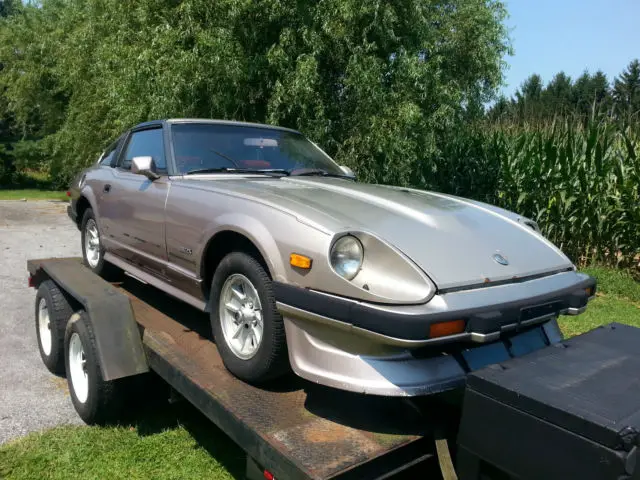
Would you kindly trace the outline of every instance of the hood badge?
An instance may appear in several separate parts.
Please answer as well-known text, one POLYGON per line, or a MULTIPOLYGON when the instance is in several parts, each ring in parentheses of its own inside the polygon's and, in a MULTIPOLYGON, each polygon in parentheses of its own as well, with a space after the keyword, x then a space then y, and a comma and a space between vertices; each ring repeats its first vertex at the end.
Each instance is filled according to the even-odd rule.
POLYGON ((499 253, 497 253, 492 256, 492 258, 499 264, 505 266, 509 265, 509 260, 499 253))

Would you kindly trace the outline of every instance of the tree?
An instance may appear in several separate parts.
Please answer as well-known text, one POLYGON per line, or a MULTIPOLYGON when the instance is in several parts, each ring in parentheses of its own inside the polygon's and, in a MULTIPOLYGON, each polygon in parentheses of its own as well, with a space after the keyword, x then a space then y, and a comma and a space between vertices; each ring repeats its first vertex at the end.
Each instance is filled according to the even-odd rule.
POLYGON ((635 115, 640 113, 640 60, 634 59, 614 82, 613 94, 616 104, 616 108, 619 113, 625 115, 635 115))
MULTIPOLYGON (((525 80, 521 86, 520 90, 521 92, 521 98, 525 101, 531 102, 535 102, 540 101, 543 90, 543 82, 541 76, 537 74, 533 74, 525 80)), ((516 92, 516 97, 518 94, 516 92)))
POLYGON ((557 73, 545 88, 542 96, 544 105, 545 115, 548 118, 558 115, 566 115, 571 111, 572 83, 571 78, 561 71, 557 73))
MULTIPOLYGON (((9 110, 7 99, 5 97, 3 84, 0 82, 0 185, 9 182, 15 171, 14 160, 12 152, 12 144, 15 139, 13 134, 14 124, 12 116, 9 110)), ((0 0, 0 28, 2 28, 2 22, 11 15, 17 13, 21 3, 19 0, 0 0)), ((4 67, 2 61, 2 57, 0 57, 0 73, 4 67)))
POLYGON ((593 114, 608 115, 612 101, 609 83, 606 76, 601 70, 592 75, 586 70, 573 82, 564 72, 560 72, 545 86, 539 74, 533 74, 526 79, 509 102, 505 97, 498 100, 487 112, 488 118, 493 121, 509 119, 521 122, 551 121, 555 116, 571 116, 576 115, 585 119, 593 114))
POLYGON ((498 99, 489 110, 487 113, 488 118, 495 122, 498 122, 506 120, 510 118, 511 110, 511 104, 509 100, 505 95, 501 95, 498 99))
POLYGON ((499 0, 327 0, 320 2, 301 2, 297 0, 140 0, 134 3, 117 0, 42 0, 40 7, 27 5, 0 33, 0 58, 7 58, 6 68, 0 75, 20 128, 43 137, 51 153, 53 171, 63 183, 79 168, 94 160, 105 143, 125 128, 149 118, 185 116, 211 117, 268 122, 299 128, 325 147, 337 160, 353 167, 364 180, 423 185, 431 180, 443 133, 460 126, 469 109, 491 99, 502 80, 502 58, 509 48, 503 20, 506 11, 499 0))
POLYGON ((532 74, 523 82, 519 90, 517 90, 513 101, 515 108, 515 113, 518 119, 522 121, 532 120, 540 117, 541 111, 541 101, 543 89, 543 82, 541 76, 537 74, 532 74))
POLYGON ((18 10, 21 5, 20 0, 0 0, 0 18, 5 18, 14 13, 18 10))
POLYGON ((585 70, 581 76, 577 78, 573 86, 571 94, 571 102, 574 109, 579 115, 586 116, 589 112, 594 99, 591 96, 591 86, 592 78, 588 71, 585 70))

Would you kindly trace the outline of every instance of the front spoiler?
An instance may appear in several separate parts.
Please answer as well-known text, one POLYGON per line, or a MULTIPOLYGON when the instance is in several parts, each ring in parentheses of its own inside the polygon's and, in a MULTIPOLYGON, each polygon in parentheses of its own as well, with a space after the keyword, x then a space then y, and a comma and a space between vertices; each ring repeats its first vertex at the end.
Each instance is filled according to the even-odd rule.
POLYGON ((284 318, 290 362, 294 371, 300 376, 317 383, 355 392, 388 396, 408 396, 427 395, 462 387, 469 372, 487 365, 507 360, 547 346, 563 339, 556 321, 560 314, 580 314, 595 291, 595 279, 571 270, 550 276, 519 283, 436 295, 429 303, 422 305, 374 305, 290 286, 274 283, 278 309, 284 318), (463 318, 467 329, 459 334, 429 339, 429 328, 432 323, 463 318))

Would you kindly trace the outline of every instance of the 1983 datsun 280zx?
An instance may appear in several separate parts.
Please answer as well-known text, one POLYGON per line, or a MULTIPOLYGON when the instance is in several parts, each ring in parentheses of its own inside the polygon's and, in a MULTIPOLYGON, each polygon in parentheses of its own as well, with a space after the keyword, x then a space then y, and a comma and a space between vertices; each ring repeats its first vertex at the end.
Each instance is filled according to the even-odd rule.
POLYGON ((534 221, 489 205, 442 194, 405 188, 357 183, 350 169, 338 165, 300 132, 272 126, 212 120, 163 120, 137 125, 108 147, 95 165, 81 173, 72 185, 69 214, 81 230, 84 261, 98 275, 120 269, 210 314, 213 333, 225 366, 239 378, 258 384, 293 369, 298 375, 315 382, 347 390, 395 397, 428 394, 459 386, 469 369, 529 352, 562 339, 556 321, 557 315, 581 313, 595 292, 595 280, 577 271, 571 261, 541 235, 534 221))

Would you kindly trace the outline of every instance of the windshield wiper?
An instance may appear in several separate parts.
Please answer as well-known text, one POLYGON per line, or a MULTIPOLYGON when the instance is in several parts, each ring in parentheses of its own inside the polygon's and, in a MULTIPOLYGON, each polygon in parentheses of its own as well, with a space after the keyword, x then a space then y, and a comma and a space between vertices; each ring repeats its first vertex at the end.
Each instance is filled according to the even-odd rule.
POLYGON ((228 156, 222 153, 210 148, 209 151, 230 162, 235 167, 239 167, 236 161, 228 156))
POLYGON ((289 171, 282 169, 253 169, 245 168, 223 167, 216 167, 214 168, 207 168, 191 170, 185 173, 185 175, 197 174, 214 173, 233 173, 244 174, 249 173, 271 175, 289 175, 289 171))
POLYGON ((292 176, 316 176, 331 177, 347 179, 354 180, 351 176, 345 174, 341 174, 331 173, 321 169, 301 169, 297 171, 295 170, 288 173, 292 176))

